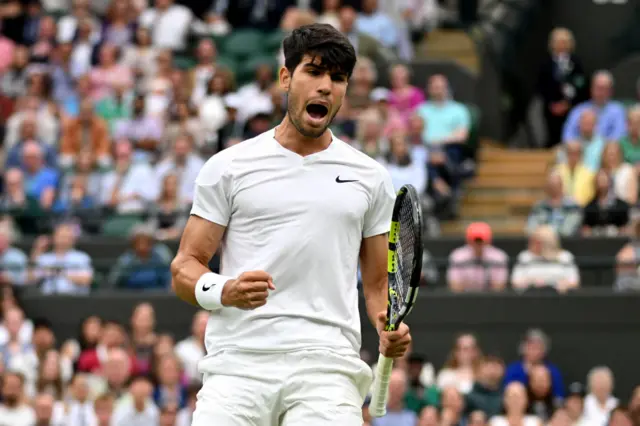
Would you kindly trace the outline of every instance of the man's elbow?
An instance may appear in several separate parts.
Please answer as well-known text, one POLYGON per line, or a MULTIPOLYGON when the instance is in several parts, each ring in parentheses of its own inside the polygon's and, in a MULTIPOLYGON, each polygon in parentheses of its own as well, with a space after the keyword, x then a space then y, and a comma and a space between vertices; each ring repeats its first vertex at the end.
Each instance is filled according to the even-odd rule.
POLYGON ((183 273, 187 259, 188 258, 184 255, 179 252, 170 264, 171 278, 171 288, 174 293, 178 294, 179 288, 178 290, 179 285, 180 277, 183 273))

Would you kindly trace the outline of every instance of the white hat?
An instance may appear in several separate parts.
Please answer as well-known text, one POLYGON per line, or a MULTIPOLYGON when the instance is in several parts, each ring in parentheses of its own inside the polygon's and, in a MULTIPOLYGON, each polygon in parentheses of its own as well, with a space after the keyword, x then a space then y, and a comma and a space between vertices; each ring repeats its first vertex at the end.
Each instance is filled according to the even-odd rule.
POLYGON ((370 100, 374 102, 387 101, 389 100, 390 92, 389 90, 383 87, 378 87, 371 92, 370 96, 370 100))

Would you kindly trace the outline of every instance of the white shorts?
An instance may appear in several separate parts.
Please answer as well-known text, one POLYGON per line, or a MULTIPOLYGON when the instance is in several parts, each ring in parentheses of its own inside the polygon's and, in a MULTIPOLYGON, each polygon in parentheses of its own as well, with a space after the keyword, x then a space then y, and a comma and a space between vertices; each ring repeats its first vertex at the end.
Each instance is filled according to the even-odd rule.
POLYGON ((362 426, 362 404, 372 382, 372 371, 367 364, 355 356, 340 356, 328 350, 308 350, 285 353, 259 353, 228 350, 207 359, 206 363, 208 372, 204 376, 202 388, 198 394, 196 407, 191 426, 362 426))

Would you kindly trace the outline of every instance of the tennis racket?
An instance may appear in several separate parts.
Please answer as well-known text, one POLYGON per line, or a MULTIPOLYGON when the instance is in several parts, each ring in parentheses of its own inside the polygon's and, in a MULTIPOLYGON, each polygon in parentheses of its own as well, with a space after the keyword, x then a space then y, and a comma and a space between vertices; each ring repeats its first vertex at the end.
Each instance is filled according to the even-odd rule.
MULTIPOLYGON (((404 185, 398 192, 393 211, 389 237, 388 260, 388 295, 387 320, 384 331, 395 331, 410 312, 416 300, 421 276, 423 247, 422 242, 422 215, 420 201, 413 185, 404 185)), ((372 398, 369 406, 370 414, 375 417, 385 416, 389 382, 393 365, 393 359, 380 354, 377 366, 372 394, 372 398)))

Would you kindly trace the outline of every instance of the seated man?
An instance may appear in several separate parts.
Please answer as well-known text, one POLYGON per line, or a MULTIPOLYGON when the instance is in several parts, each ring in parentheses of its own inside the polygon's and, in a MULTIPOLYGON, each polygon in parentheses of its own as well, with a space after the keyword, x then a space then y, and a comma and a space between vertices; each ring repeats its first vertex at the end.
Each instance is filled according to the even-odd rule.
POLYGON ((428 84, 429 100, 418 106, 416 113, 422 118, 425 125, 423 135, 423 139, 428 148, 442 148, 450 159, 456 164, 461 164, 464 159, 463 154, 463 147, 468 138, 471 125, 471 114, 464 104, 454 101, 451 97, 448 81, 445 76, 439 74, 431 77, 428 84))
POLYGON ((556 172, 552 172, 548 177, 546 189, 546 197, 534 205, 529 215, 526 230, 530 234, 541 225, 551 225, 560 236, 568 236, 575 235, 579 230, 582 223, 582 211, 578 204, 570 197, 565 196, 563 186, 562 177, 556 172))
POLYGON ((597 71, 593 77, 591 87, 591 99, 578 105, 571 110, 563 129, 563 141, 574 140, 579 138, 580 130, 580 118, 584 110, 589 109, 598 111, 596 133, 600 135, 606 140, 611 140, 618 141, 627 134, 625 109, 621 103, 611 100, 614 82, 611 73, 607 71, 597 71))

